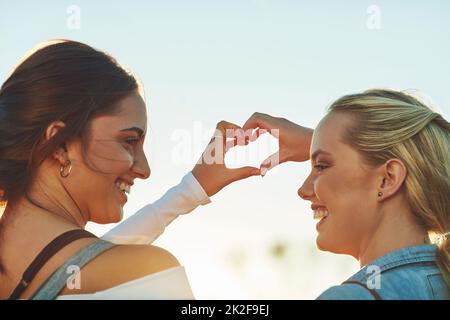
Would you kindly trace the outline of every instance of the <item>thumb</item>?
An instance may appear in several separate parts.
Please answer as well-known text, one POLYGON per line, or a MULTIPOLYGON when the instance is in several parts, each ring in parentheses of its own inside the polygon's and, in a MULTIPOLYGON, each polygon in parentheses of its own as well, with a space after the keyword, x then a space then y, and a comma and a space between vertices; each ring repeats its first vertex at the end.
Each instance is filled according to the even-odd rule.
POLYGON ((233 169, 229 169, 230 171, 230 175, 233 181, 236 181, 244 179, 253 176, 261 175, 261 170, 258 168, 248 166, 246 167, 239 168, 233 169))
POLYGON ((277 152, 271 155, 263 161, 260 167, 261 171, 261 176, 265 176, 266 173, 273 168, 284 161, 280 157, 280 152, 277 152))

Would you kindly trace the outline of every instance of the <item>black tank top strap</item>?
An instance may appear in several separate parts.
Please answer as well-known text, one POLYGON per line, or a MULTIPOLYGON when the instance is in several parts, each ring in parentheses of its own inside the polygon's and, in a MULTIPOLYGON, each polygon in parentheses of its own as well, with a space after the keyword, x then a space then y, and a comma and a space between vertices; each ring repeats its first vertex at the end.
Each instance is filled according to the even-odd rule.
POLYGON ((9 297, 8 300, 15 300, 19 298, 24 291, 47 261, 63 248, 69 244, 79 239, 86 238, 96 238, 96 236, 89 232, 85 230, 81 229, 74 229, 66 232, 60 235, 50 242, 36 257, 23 274, 22 278, 20 282, 9 297))

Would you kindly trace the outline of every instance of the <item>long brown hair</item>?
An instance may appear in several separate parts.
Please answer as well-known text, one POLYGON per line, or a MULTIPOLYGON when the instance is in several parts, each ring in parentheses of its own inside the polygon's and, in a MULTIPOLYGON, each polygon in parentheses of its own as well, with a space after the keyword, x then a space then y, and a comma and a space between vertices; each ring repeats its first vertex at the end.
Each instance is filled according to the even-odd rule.
POLYGON ((0 206, 4 206, 17 200, 26 194, 32 182, 36 168, 66 142, 76 139, 82 139, 85 154, 89 130, 89 123, 95 116, 115 114, 117 102, 138 90, 139 86, 136 79, 107 54, 82 43, 66 40, 59 41, 43 46, 26 57, 14 70, 1 87, 0 92, 0 206), (62 121, 67 125, 48 141, 44 143, 45 130, 53 121, 62 121))

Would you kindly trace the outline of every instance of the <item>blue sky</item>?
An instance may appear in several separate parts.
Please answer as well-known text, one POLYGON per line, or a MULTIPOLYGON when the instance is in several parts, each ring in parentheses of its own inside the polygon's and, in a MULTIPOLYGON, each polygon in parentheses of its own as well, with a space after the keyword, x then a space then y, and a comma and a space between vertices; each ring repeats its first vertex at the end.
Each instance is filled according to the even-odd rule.
MULTIPOLYGON (((124 212, 129 215, 146 203, 154 201, 190 170, 199 154, 194 154, 191 163, 174 163, 171 154, 176 143, 173 138, 174 131, 181 129, 193 133, 197 123, 207 130, 223 119, 242 125, 255 110, 285 117, 306 126, 314 127, 323 115, 327 105, 340 96, 374 87, 390 87, 420 91, 432 99, 444 115, 450 115, 450 1, 282 1, 260 0, 222 1, 139 1, 116 2, 104 1, 0 1, 0 80, 4 82, 8 73, 25 53, 38 43, 53 38, 68 38, 83 42, 108 52, 137 75, 144 85, 149 113, 149 135, 146 145, 152 171, 151 179, 137 183, 124 212), (375 4, 381 12, 380 29, 372 30, 367 27, 368 7, 375 4), (75 4, 80 10, 80 29, 69 29, 67 7, 75 4)), ((318 252, 315 248, 315 230, 308 204, 297 197, 296 191, 308 174, 309 163, 284 165, 263 179, 255 178, 232 185, 213 198, 213 203, 175 222, 156 243, 172 251, 187 268, 196 295, 201 298, 272 298, 313 298, 327 287, 339 282, 358 268, 351 258, 318 252), (271 261, 270 247, 281 243, 289 249, 281 261, 271 261), (209 284, 220 276, 224 279, 214 290, 209 284), (254 265, 262 271, 255 276, 254 265), (323 264, 334 266, 330 272, 323 264)), ((91 225, 91 229, 100 234, 110 227, 91 225)))

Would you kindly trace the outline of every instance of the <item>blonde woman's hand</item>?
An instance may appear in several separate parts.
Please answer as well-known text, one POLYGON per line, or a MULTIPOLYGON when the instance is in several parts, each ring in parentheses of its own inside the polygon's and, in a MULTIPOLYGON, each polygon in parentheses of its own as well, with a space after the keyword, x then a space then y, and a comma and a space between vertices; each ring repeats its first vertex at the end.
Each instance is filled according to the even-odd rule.
POLYGON ((273 154, 263 161, 261 165, 261 174, 264 175, 269 170, 279 164, 290 161, 300 162, 308 160, 313 130, 309 128, 303 127, 286 119, 275 117, 262 113, 254 113, 246 122, 243 127, 246 132, 251 129, 257 129, 251 137, 249 141, 254 141, 262 134, 267 132, 279 139, 279 151, 273 154))
POLYGON ((247 178, 251 176, 256 176, 261 174, 260 168, 246 167, 232 169, 226 168, 224 159, 227 151, 237 145, 244 145, 248 144, 248 139, 242 139, 243 135, 243 131, 240 126, 224 121, 217 123, 215 133, 199 160, 193 169, 192 173, 202 186, 206 193, 210 196, 214 195, 226 186, 233 182, 247 178))

